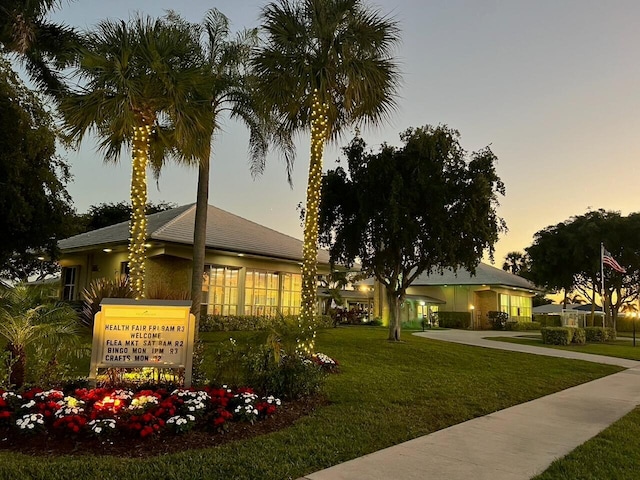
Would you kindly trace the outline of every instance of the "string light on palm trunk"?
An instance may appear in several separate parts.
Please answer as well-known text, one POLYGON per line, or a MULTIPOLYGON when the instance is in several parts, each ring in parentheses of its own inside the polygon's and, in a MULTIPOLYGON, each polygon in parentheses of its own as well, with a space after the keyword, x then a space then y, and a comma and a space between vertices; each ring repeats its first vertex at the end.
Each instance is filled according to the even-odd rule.
POLYGON ((309 175, 307 190, 307 197, 303 249, 302 281, 301 304, 299 326, 304 329, 304 337, 298 341, 298 349, 308 354, 313 352, 316 334, 314 322, 316 297, 318 226, 318 211, 321 195, 323 150, 329 131, 328 116, 328 104, 320 100, 317 90, 314 90, 311 118, 311 141, 309 175))
POLYGON ((147 200, 146 171, 149 148, 149 140, 152 129, 151 125, 145 124, 136 128, 134 132, 132 154, 132 168, 131 191, 132 215, 130 226, 129 251, 129 271, 132 288, 136 299, 144 298, 144 286, 146 238, 147 234, 146 217, 145 211, 147 200))

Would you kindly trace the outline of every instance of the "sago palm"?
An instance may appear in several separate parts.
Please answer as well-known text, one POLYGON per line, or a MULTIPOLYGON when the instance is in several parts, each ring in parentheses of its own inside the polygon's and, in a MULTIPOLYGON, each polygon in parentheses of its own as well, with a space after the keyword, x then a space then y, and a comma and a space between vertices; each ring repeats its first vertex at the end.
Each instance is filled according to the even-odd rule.
POLYGON ((269 4, 261 11, 266 43, 253 60, 258 80, 258 95, 268 107, 273 108, 283 131, 292 134, 311 131, 311 148, 305 214, 302 275, 301 323, 312 324, 315 309, 316 295, 318 224, 318 209, 321 192, 322 160, 324 147, 327 141, 335 140, 346 127, 362 124, 376 124, 388 117, 395 107, 395 96, 399 82, 398 68, 392 57, 393 50, 399 40, 399 30, 396 22, 368 7, 360 0, 281 0, 269 4))
POLYGON ((17 387, 21 387, 24 382, 27 369, 27 348, 32 345, 49 346, 57 349, 78 347, 80 343, 80 330, 76 312, 69 305, 60 303, 53 303, 43 295, 44 289, 20 284, 13 287, 0 289, 0 336, 6 339, 7 343, 6 348, 12 355, 14 362, 10 377, 10 383, 17 387))
POLYGON ((80 84, 75 92, 63 101, 61 107, 71 137, 80 141, 88 130, 93 131, 100 138, 99 148, 105 153, 105 160, 117 162, 122 148, 127 146, 132 152, 132 171, 131 190, 132 212, 129 254, 131 284, 137 299, 144 296, 145 241, 147 236, 145 210, 147 199, 146 172, 150 156, 170 152, 188 159, 203 159, 208 143, 207 133, 210 129, 210 117, 202 115, 207 98, 200 95, 206 87, 206 78, 202 71, 202 59, 199 55, 198 39, 191 30, 167 19, 155 19, 138 17, 128 22, 107 20, 100 23, 95 31, 87 33, 83 39, 83 48, 77 72, 80 84))

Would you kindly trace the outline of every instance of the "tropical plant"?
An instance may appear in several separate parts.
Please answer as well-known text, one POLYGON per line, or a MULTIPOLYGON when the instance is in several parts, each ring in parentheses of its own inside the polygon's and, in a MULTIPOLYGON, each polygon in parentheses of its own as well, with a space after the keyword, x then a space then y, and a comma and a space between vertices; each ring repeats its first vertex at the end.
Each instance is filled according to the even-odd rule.
MULTIPOLYGON (((400 38, 397 22, 382 15, 359 0, 278 0, 267 5, 262 11, 263 29, 265 33, 265 44, 252 60, 258 80, 258 94, 266 107, 273 110, 282 131, 291 135, 311 131, 311 148, 305 212, 302 276, 301 323, 312 325, 317 293, 316 288, 318 231, 318 209, 321 194, 323 150, 326 142, 337 139, 341 132, 353 124, 376 124, 388 117, 395 106, 395 96, 399 80, 398 68, 390 55, 400 38)), ((313 334, 305 348, 313 349, 313 334)))
POLYGON ((27 72, 31 80, 48 94, 58 99, 66 90, 62 75, 59 71, 69 64, 74 58, 78 49, 78 36, 72 28, 65 25, 48 21, 46 16, 63 3, 58 0, 4 0, 0 5, 0 42, 2 50, 15 53, 27 72))
POLYGON ((50 364, 57 362, 57 358, 63 350, 75 349, 80 347, 81 343, 80 330, 76 312, 69 305, 50 301, 42 289, 24 284, 19 284, 13 287, 0 290, 0 335, 6 339, 7 343, 6 349, 10 352, 15 362, 12 368, 9 382, 19 388, 24 384, 27 371, 27 348, 33 345, 50 346, 52 354, 49 359, 50 364))
POLYGON ((146 171, 149 158, 156 165, 162 165, 160 158, 171 155, 189 160, 205 158, 210 118, 202 115, 204 105, 208 100, 202 93, 206 86, 206 78, 202 71, 197 37, 192 30, 167 18, 154 19, 139 16, 127 22, 106 20, 100 23, 95 31, 83 35, 83 49, 77 72, 82 85, 62 101, 61 108, 70 137, 80 142, 88 130, 94 131, 101 140, 99 147, 105 154, 105 160, 117 162, 123 147, 130 147, 132 154, 131 200, 133 210, 130 229, 129 262, 132 287, 137 298, 144 297, 144 275, 146 231, 145 207, 147 202, 146 171))
MULTIPOLYGON (((223 117, 228 116, 232 119, 242 121, 249 130, 249 157, 252 173, 257 174, 262 172, 265 162, 269 141, 273 135, 273 130, 270 124, 269 114, 257 106, 253 87, 253 78, 249 70, 250 53, 258 45, 257 29, 242 30, 232 37, 230 31, 229 19, 215 8, 207 12, 201 25, 189 24, 173 13, 168 18, 180 28, 189 29, 201 38, 199 46, 203 63, 202 67, 207 79, 206 102, 202 103, 203 110, 202 115, 209 118, 207 124, 209 129, 205 134, 206 143, 204 155, 199 158, 199 164, 194 232, 194 241, 191 292, 192 310, 198 324, 200 315, 206 241, 207 217, 209 190, 211 145, 214 136, 221 129, 223 117)), ((277 136, 278 140, 277 145, 288 151, 292 148, 285 136, 277 136)))
POLYGON ((81 293, 83 304, 80 318, 83 324, 93 329, 94 319, 95 315, 100 311, 100 304, 104 298, 134 298, 134 293, 131 287, 128 276, 123 275, 115 279, 101 278, 93 280, 81 293))
POLYGON ((506 254, 502 267, 503 270, 509 272, 513 274, 518 275, 523 271, 527 269, 527 259, 526 255, 521 252, 517 251, 511 251, 506 254))

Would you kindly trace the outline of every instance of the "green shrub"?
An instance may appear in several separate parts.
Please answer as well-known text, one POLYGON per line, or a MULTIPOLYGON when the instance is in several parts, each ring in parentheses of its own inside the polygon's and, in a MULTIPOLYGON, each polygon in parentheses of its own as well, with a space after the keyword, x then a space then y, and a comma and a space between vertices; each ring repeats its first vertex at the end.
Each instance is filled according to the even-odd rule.
POLYGON ((468 329, 471 324, 471 314, 468 312, 447 312, 439 311, 437 315, 438 319, 438 325, 443 328, 447 328, 468 329))
POLYGON ((543 327, 562 327, 560 315, 550 315, 538 314, 534 316, 534 322, 539 324, 543 327))
POLYGON ((416 319, 410 321, 402 322, 401 327, 404 331, 404 329, 409 330, 422 330, 427 325, 423 325, 423 320, 421 319, 416 319))
POLYGON ((382 319, 378 317, 374 317, 370 322, 366 323, 371 326, 382 326, 383 324, 382 319))
POLYGON ((510 331, 522 331, 541 330, 541 325, 537 322, 506 322, 505 326, 505 330, 510 331))
POLYGON ((285 399, 295 399, 317 393, 321 388, 327 375, 320 366, 297 354, 283 354, 277 359, 273 348, 266 344, 248 353, 244 364, 246 383, 263 395, 272 395, 285 399))
POLYGON ((587 342, 606 342, 606 330, 602 327, 585 327, 586 339, 587 342))
POLYGON ((541 329, 542 339, 544 344, 555 345, 569 345, 572 341, 575 328, 568 327, 544 327, 541 329))
MULTIPOLYGON (((286 319, 290 319, 297 320, 297 316, 282 316, 274 317, 247 315, 207 315, 200 318, 199 332, 230 331, 255 331, 268 330, 283 324, 286 319)), ((316 324, 317 328, 328 328, 334 326, 330 316, 323 315, 316 317, 316 324)))
POLYGON ((496 311, 489 311, 487 315, 490 323, 493 330, 505 330, 506 326, 509 316, 506 312, 496 311))
POLYGON ((574 329, 572 341, 573 344, 584 345, 586 342, 586 333, 584 329, 582 328, 572 328, 574 329))

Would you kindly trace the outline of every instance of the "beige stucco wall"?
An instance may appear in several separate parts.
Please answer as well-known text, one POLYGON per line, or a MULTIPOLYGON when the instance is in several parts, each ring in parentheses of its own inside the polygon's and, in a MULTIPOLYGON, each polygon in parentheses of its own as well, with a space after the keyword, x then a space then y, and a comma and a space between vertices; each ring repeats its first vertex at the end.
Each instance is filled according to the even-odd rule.
MULTIPOLYGON (((409 321, 417 318, 417 310, 416 306, 420 296, 429 297, 444 301, 444 304, 437 304, 439 311, 448 312, 472 312, 473 326, 480 329, 489 328, 488 312, 499 310, 499 293, 531 299, 535 293, 483 285, 450 285, 448 286, 413 286, 408 288, 407 292, 412 298, 406 302, 401 311, 401 321, 409 321)), ((376 290, 374 296, 374 315, 382 318, 383 324, 388 325, 389 313, 384 287, 375 282, 376 290)), ((521 321, 531 320, 525 317, 516 318, 521 321)))
MULTIPOLYGON (((147 252, 145 289, 149 292, 156 290, 177 294, 190 292, 192 264, 192 246, 169 245, 150 248, 147 252)), ((128 254, 125 246, 121 246, 108 253, 98 250, 86 253, 65 254, 59 262, 62 267, 77 267, 76 292, 76 299, 80 299, 80 293, 94 280, 101 278, 117 278, 120 274, 122 262, 128 261, 128 254)), ((239 268, 239 314, 242 314, 244 307, 244 288, 247 269, 263 270, 273 272, 300 274, 300 264, 295 261, 275 260, 211 251, 207 251, 205 257, 205 264, 239 268)), ((327 265, 318 265, 318 274, 327 274, 329 270, 327 265)))

